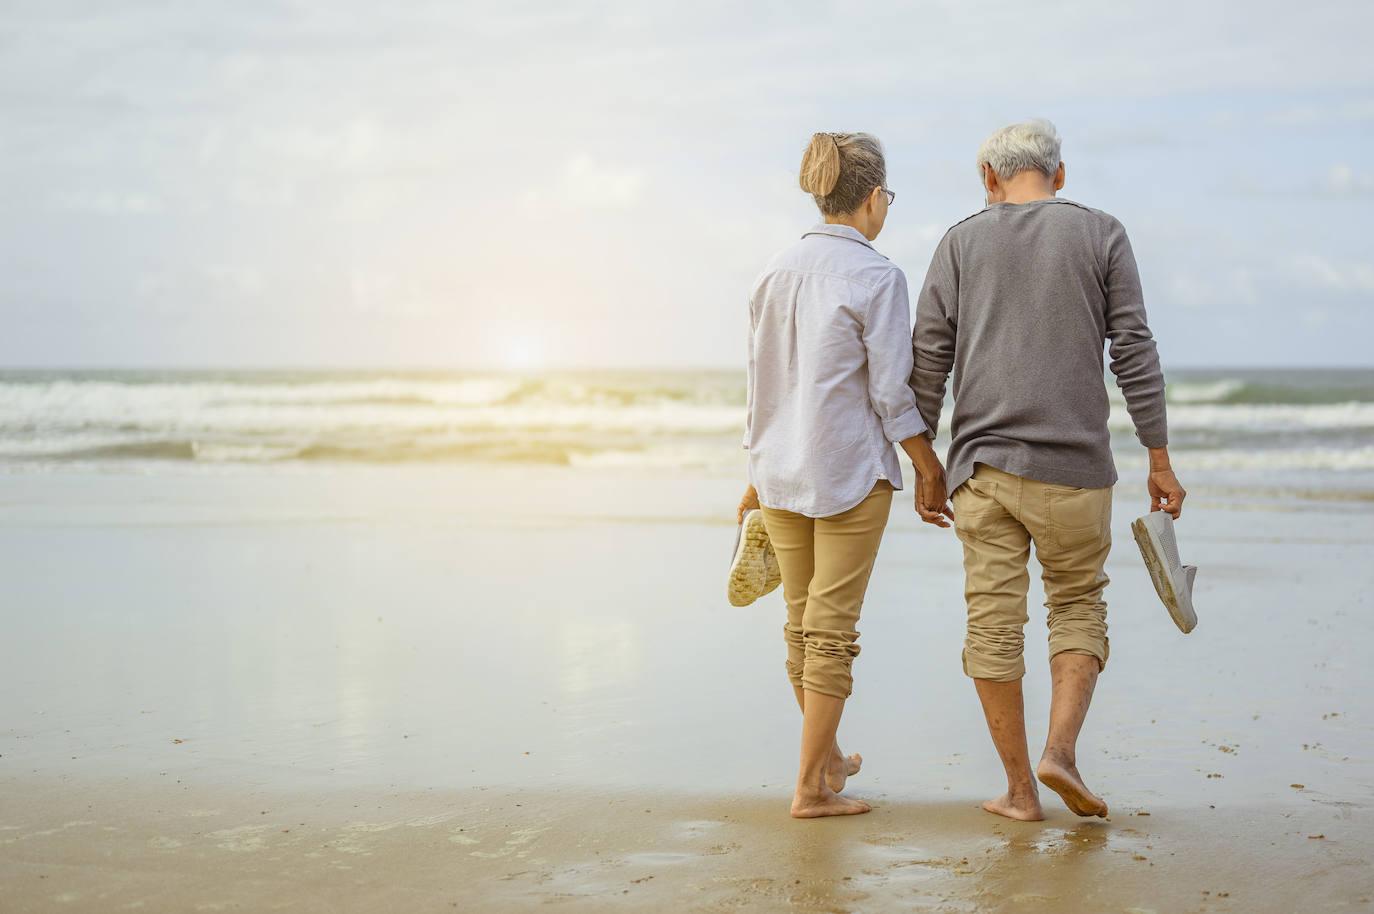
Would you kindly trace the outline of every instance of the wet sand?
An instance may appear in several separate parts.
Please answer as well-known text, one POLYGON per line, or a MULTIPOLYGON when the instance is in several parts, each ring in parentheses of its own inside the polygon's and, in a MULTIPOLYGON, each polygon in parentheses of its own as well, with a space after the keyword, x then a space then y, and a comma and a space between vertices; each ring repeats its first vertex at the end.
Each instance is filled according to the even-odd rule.
POLYGON ((690 797, 659 792, 598 794, 583 790, 303 796, 253 795, 172 785, 136 788, 116 782, 33 791, 6 811, 3 852, 7 910, 358 910, 513 910, 551 905, 564 910, 955 911, 1307 911, 1366 906, 1371 898, 1365 824, 1314 808, 1282 820, 1252 809, 1122 811, 1105 822, 1080 820, 1063 810, 1034 825, 994 819, 967 801, 878 799, 872 813, 809 824, 781 817, 775 797, 690 797))
MULTIPOLYGON (((1001 791, 1000 770, 958 661, 962 616, 958 541, 916 523, 900 495, 865 609, 855 689, 840 736, 867 761, 847 791, 875 803, 868 816, 800 823, 787 817, 799 722, 783 673, 778 595, 743 610, 726 605, 722 588, 737 482, 713 475, 674 479, 527 468, 314 468, 305 473, 0 475, 0 564, 5 588, 0 721, 0 874, 6 910, 520 910, 552 903, 569 910, 1290 911, 1369 906, 1374 878, 1374 731, 1370 717, 1374 508, 1368 501, 1256 497, 1194 484, 1181 537, 1185 558, 1200 565, 1198 630, 1183 637, 1154 599, 1126 528, 1139 500, 1118 488, 1109 592, 1112 653, 1080 744, 1080 768, 1113 809, 1109 821, 1079 821, 1044 790, 1048 821, 1019 824, 984 814, 977 804, 1001 791)), ((1043 736, 1049 694, 1042 624, 1033 601, 1026 687, 1032 745, 1043 736)))

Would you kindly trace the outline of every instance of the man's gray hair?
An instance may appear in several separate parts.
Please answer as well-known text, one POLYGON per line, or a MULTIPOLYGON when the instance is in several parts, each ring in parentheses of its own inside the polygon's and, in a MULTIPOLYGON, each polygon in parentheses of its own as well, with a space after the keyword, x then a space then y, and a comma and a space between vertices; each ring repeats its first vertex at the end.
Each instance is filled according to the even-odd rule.
POLYGON ((1047 177, 1053 177, 1060 163, 1061 138, 1052 122, 1042 118, 1035 118, 1004 127, 991 134, 979 147, 976 164, 978 168, 980 180, 984 180, 983 167, 986 163, 1001 180, 1009 180, 1024 171, 1035 170, 1047 177))

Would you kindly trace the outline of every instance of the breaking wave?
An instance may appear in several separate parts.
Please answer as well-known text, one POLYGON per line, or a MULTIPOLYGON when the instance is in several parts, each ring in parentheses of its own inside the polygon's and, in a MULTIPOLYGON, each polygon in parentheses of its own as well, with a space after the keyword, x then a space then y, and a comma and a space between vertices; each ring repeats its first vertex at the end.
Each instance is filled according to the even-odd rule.
MULTIPOLYGON (((743 374, 732 372, 589 373, 534 376, 387 372, 0 372, 0 464, 46 465, 67 462, 193 462, 225 466, 324 462, 529 462, 600 468, 738 468, 745 395, 743 374)), ((1195 448, 1209 462, 1247 463, 1258 449, 1271 464, 1275 448, 1286 453, 1285 467, 1369 470, 1374 448, 1374 371, 1257 371, 1171 373, 1169 423, 1174 447, 1195 448)), ((1111 385, 1113 432, 1123 447, 1132 427, 1119 392, 1111 385)))

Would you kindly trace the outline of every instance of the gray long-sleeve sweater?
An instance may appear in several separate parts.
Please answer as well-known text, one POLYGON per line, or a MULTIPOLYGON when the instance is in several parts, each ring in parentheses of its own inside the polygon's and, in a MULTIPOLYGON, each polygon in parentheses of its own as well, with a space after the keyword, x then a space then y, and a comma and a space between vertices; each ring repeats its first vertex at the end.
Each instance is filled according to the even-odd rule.
POLYGON ((1137 266, 1124 227, 1111 215, 1064 199, 1050 198, 1023 204, 996 203, 953 226, 937 246, 917 303, 911 385, 931 436, 938 427, 947 378, 952 373, 954 404, 946 475, 950 494, 970 477, 977 462, 1038 481, 1097 489, 1115 484, 1117 475, 1110 447, 1108 398, 1103 379, 1103 341, 1110 341, 1111 369, 1122 391, 1139 440, 1146 448, 1167 445, 1164 383, 1155 344, 1147 323, 1137 266))

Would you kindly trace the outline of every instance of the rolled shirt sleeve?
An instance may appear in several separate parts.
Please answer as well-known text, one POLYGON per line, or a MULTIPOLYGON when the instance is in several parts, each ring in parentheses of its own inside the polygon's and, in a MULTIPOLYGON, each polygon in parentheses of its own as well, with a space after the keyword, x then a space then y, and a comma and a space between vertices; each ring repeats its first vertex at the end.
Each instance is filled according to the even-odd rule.
POLYGON ((908 383, 913 361, 908 335, 911 324, 907 282, 902 271, 894 267, 875 288, 865 320, 862 336, 867 355, 869 396, 872 407, 881 420, 884 435, 891 442, 899 442, 922 434, 927 428, 908 383))

